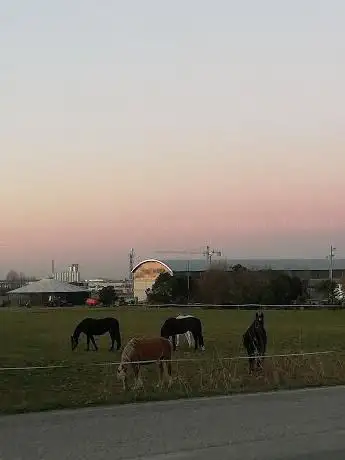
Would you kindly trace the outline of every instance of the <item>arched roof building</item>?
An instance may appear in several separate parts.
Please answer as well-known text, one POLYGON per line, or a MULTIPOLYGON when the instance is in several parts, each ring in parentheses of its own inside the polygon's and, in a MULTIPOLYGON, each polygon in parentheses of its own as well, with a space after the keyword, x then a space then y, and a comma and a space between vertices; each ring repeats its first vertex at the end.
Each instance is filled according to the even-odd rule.
POLYGON ((207 267, 206 260, 169 260, 147 259, 137 264, 132 270, 133 278, 134 297, 140 302, 144 302, 147 298, 146 291, 152 287, 155 281, 161 273, 169 273, 170 275, 174 275, 174 273, 189 273, 187 272, 200 273, 205 271, 207 267))

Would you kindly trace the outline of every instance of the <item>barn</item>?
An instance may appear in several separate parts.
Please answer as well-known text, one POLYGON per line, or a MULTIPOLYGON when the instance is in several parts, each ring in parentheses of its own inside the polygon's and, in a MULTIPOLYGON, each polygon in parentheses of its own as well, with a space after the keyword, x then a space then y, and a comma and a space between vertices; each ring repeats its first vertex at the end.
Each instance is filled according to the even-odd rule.
POLYGON ((65 282, 61 282, 51 278, 46 278, 35 282, 33 282, 8 292, 11 302, 21 304, 30 301, 32 305, 43 305, 52 297, 63 299, 73 305, 84 305, 85 301, 89 294, 87 288, 78 286, 65 282))

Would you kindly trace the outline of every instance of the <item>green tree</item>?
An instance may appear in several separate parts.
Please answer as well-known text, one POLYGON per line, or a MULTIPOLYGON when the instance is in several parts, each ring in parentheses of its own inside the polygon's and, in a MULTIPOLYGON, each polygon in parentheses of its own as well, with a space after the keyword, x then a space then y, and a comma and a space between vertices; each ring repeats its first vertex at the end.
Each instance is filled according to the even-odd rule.
POLYGON ((243 266, 240 264, 236 264, 232 266, 232 270, 235 272, 246 272, 249 270, 244 266, 243 266))
POLYGON ((203 273, 197 283, 197 289, 196 296, 197 300, 203 303, 216 304, 225 304, 230 303, 231 280, 227 271, 217 268, 213 268, 203 273))
POLYGON ((186 303, 190 299, 191 299, 193 287, 193 280, 191 279, 188 281, 187 277, 181 276, 176 275, 172 276, 169 273, 165 272, 160 274, 153 284, 152 288, 147 291, 147 298, 149 302, 154 303, 186 303))
POLYGON ((104 287, 100 290, 98 295, 99 297, 100 302, 101 302, 106 306, 108 306, 112 304, 116 301, 118 297, 116 292, 113 286, 109 285, 104 287))
POLYGON ((316 286, 316 288, 317 292, 321 293, 324 297, 326 297, 329 303, 333 303, 335 299, 335 297, 334 292, 337 286, 337 284, 334 280, 326 279, 328 280, 323 280, 319 282, 316 286))
POLYGON ((20 280, 20 277, 18 273, 12 269, 12 270, 9 271, 6 276, 6 281, 11 281, 9 282, 18 281, 20 280))
POLYGON ((292 277, 285 273, 281 273, 273 278, 271 280, 269 288, 273 296, 272 295, 273 304, 280 305, 289 305, 299 299, 303 300, 307 297, 306 288, 305 286, 299 277, 292 277))

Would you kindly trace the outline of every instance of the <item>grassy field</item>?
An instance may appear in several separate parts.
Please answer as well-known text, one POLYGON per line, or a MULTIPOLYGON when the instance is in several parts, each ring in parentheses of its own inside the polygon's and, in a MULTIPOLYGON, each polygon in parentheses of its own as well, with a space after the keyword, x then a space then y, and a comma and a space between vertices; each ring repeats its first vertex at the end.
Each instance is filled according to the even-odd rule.
POLYGON ((116 366, 92 366, 96 363, 120 361, 120 352, 109 352, 109 335, 96 339, 101 349, 97 352, 86 352, 84 335, 77 350, 71 351, 69 338, 78 322, 85 316, 113 316, 119 319, 124 344, 133 336, 148 336, 159 335, 160 327, 166 317, 178 314, 178 310, 158 309, 137 309, 131 308, 103 309, 62 309, 0 310, 0 367, 40 366, 62 364, 69 368, 25 371, 18 370, 0 371, 0 413, 8 413, 135 401, 165 399, 202 395, 223 394, 244 391, 254 391, 315 385, 345 383, 345 369, 343 362, 345 355, 345 311, 269 311, 265 313, 268 336, 268 354, 337 350, 336 354, 304 357, 266 359, 264 374, 257 376, 248 376, 247 360, 231 361, 220 361, 221 357, 244 355, 240 337, 253 318, 254 312, 246 311, 206 310, 192 309, 193 313, 203 320, 206 353, 189 350, 184 342, 174 357, 205 357, 205 361, 173 363, 174 384, 170 390, 155 388, 158 375, 156 365, 143 368, 144 390, 123 392, 121 385, 116 379, 116 366))

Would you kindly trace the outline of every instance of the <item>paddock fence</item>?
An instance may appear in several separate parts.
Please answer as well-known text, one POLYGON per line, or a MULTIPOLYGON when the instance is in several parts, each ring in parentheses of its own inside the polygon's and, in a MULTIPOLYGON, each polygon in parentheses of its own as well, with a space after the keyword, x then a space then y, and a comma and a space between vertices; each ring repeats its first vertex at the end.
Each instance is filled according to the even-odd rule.
POLYGON ((140 304, 123 305, 115 306, 117 305, 105 306, 103 305, 92 307, 85 305, 63 306, 64 307, 33 306, 29 308, 23 306, 13 305, 9 305, 8 302, 4 301, 0 298, 0 310, 23 311, 48 310, 71 310, 75 309, 98 310, 110 308, 119 309, 175 309, 216 310, 251 311, 255 310, 274 311, 283 311, 287 310, 291 311, 306 310, 310 311, 327 310, 345 310, 345 305, 314 304, 286 305, 273 305, 251 304, 197 304, 148 304, 144 303, 140 304))
MULTIPOLYGON (((97 363, 80 363, 62 364, 39 366, 7 367, 0 367, 0 372, 13 371, 27 371, 38 370, 61 369, 65 369, 74 368, 75 366, 88 368, 89 367, 96 367, 117 366, 121 364, 143 364, 156 363, 158 360, 145 360, 141 361, 131 361, 129 362, 113 361, 97 363)), ((309 356, 328 355, 344 352, 340 350, 327 350, 325 351, 305 352, 297 353, 275 354, 261 355, 257 355, 256 358, 270 359, 279 358, 293 358, 309 356)), ((208 362, 212 361, 210 357, 198 358, 180 358, 172 359, 169 361, 173 363, 192 362, 208 362)), ((223 361, 233 361, 248 360, 248 355, 238 355, 240 356, 224 357, 218 357, 212 360, 216 362, 223 361)))
POLYGON ((239 310, 332 310, 345 309, 345 305, 317 304, 296 304, 280 305, 248 304, 139 304, 141 305, 136 305, 137 307, 144 306, 148 308, 177 308, 181 309, 186 308, 212 309, 216 309, 239 310))

